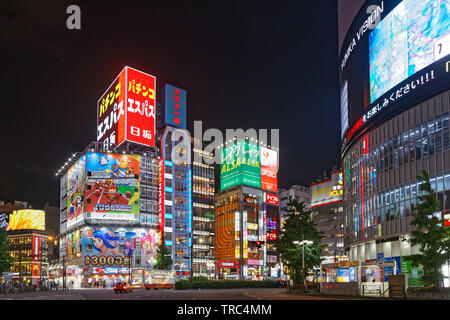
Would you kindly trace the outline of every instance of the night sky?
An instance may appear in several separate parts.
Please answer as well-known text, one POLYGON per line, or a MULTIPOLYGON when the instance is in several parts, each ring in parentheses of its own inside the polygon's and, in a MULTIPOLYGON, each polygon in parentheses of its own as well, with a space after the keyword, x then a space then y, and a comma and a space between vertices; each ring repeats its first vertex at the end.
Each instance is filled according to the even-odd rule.
POLYGON ((59 205, 59 178, 54 175, 72 153, 83 150, 89 142, 96 140, 96 102, 125 65, 130 66, 156 76, 158 90, 167 82, 188 91, 188 128, 192 130, 194 120, 203 120, 203 129, 250 128, 280 129, 280 158, 279 185, 285 187, 295 184, 308 185, 339 161, 340 111, 339 107, 337 9, 336 0, 306 1, 227 0, 163 1, 30 1, 7 0, 0 3, 0 39, 2 68, 0 84, 2 94, 1 113, 0 200, 18 200, 31 202, 36 209, 48 202, 52 205, 59 205), (68 30, 66 26, 66 9, 71 3, 81 7, 81 30, 68 30))

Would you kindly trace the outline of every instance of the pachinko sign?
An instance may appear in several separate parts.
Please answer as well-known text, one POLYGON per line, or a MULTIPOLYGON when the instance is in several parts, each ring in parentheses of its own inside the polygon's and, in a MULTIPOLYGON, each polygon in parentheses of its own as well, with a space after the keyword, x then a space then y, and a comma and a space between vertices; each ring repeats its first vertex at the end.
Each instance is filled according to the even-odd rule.
POLYGON ((97 103, 97 141, 105 143, 106 149, 119 145, 125 141, 133 142, 147 146, 155 146, 155 131, 156 77, 129 67, 125 67, 97 103))
POLYGON ((90 153, 86 153, 86 165, 87 179, 85 203, 85 211, 90 214, 91 219, 134 220, 134 215, 139 214, 139 204, 140 196, 139 187, 140 165, 140 156, 136 155, 118 154, 90 153))

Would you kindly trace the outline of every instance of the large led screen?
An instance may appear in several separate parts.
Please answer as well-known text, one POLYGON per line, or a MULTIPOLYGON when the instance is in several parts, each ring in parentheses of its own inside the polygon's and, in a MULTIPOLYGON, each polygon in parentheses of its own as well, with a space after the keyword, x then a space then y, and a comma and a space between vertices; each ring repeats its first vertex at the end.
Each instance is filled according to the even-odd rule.
POLYGON ((237 185, 246 185, 257 188, 261 188, 261 171, 260 146, 243 141, 239 141, 234 144, 228 146, 222 150, 221 172, 220 176, 221 184, 221 191, 237 185))
POLYGON ((45 211, 42 210, 24 209, 21 210, 16 210, 12 212, 9 216, 8 222, 6 226, 6 231, 12 230, 16 230, 29 229, 45 231, 45 211))
POLYGON ((449 16, 450 0, 404 0, 379 23, 369 35, 370 91, 371 103, 372 103, 395 86, 441 58, 449 53, 450 39, 450 20, 449 16))
POLYGON ((372 0, 366 2, 353 22, 344 41, 340 57, 341 115, 341 132, 344 152, 349 141, 391 117, 436 95, 450 89, 450 33, 449 26, 450 0, 372 0))
POLYGON ((85 212, 90 213, 91 219, 135 220, 135 216, 139 214, 139 201, 140 197, 139 188, 140 164, 140 157, 139 155, 94 153, 90 152, 86 154, 86 164, 87 180, 85 202, 85 212))

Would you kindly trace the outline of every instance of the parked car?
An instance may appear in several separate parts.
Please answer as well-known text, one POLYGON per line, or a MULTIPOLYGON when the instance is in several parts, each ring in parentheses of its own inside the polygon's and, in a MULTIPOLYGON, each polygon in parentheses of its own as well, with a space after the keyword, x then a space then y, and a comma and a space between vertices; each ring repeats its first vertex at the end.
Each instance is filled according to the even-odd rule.
POLYGON ((119 293, 123 292, 127 293, 128 292, 132 292, 132 289, 130 285, 124 282, 116 284, 113 288, 115 293, 119 293))

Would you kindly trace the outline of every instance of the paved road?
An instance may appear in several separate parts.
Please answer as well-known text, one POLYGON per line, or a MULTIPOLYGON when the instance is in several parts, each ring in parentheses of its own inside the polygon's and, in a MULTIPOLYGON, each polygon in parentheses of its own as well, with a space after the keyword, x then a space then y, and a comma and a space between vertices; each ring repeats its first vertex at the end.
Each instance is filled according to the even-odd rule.
POLYGON ((82 289, 80 290, 72 290, 64 292, 35 292, 18 294, 0 295, 0 300, 329 300, 335 298, 297 296, 284 294, 285 289, 226 289, 222 290, 216 289, 188 290, 154 290, 136 289, 129 293, 115 294, 112 289, 82 289))

